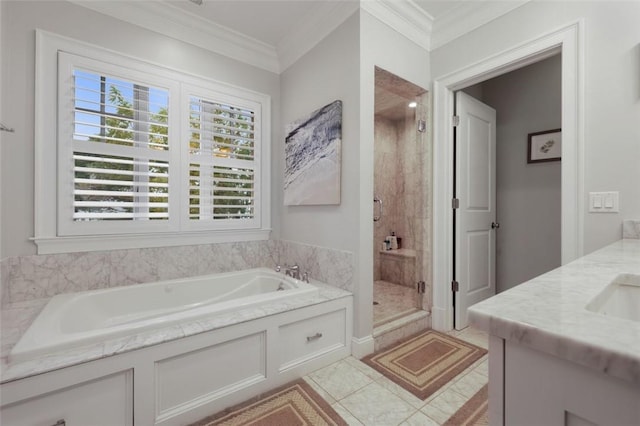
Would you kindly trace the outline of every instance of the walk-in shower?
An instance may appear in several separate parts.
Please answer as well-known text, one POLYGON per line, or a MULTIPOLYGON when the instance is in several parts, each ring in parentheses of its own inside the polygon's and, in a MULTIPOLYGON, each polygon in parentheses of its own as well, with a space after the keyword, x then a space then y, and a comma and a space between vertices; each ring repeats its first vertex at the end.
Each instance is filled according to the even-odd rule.
POLYGON ((374 228, 374 328, 422 309, 429 310, 430 306, 429 264, 430 254, 430 210, 427 201, 430 197, 431 168, 428 121, 428 93, 422 88, 376 66, 375 73, 374 194, 373 198, 374 228), (424 297, 428 289, 429 295, 424 297))

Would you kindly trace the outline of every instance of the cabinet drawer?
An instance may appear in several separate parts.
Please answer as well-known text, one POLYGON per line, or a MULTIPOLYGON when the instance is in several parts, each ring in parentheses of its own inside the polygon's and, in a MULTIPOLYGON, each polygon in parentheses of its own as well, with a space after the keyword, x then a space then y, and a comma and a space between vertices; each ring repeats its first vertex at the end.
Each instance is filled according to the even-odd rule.
POLYGON ((22 401, 2 406, 0 417, 0 424, 22 426, 45 426, 54 425, 59 421, 63 424, 70 425, 103 425, 107 426, 118 425, 133 425, 132 388, 132 371, 127 371, 120 373, 72 386, 22 401))
POLYGON ((346 342, 346 308, 284 325, 279 328, 280 372, 320 355, 345 346, 346 342))

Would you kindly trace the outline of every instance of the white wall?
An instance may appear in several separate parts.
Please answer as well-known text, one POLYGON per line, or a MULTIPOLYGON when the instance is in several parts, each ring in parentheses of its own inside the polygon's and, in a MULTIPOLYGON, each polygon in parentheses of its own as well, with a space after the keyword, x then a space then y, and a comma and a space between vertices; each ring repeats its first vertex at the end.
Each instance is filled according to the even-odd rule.
POLYGON ((495 109, 497 114, 496 134, 497 138, 496 156, 497 172, 497 219, 501 226, 496 235, 496 277, 497 291, 501 292, 544 273, 561 265, 561 162, 527 163, 527 137, 530 133, 561 128, 561 56, 557 55, 542 61, 482 83, 482 101, 495 109))
POLYGON ((272 96, 272 126, 274 135, 279 135, 279 79, 278 75, 239 62, 92 11, 70 3, 59 1, 3 1, 1 21, 3 35, 2 46, 2 122, 16 128, 16 133, 9 138, 3 138, 1 159, 2 189, 2 228, 0 245, 3 257, 35 253, 35 245, 27 239, 34 235, 34 84, 35 29, 38 28, 94 44, 152 62, 264 93, 272 96))
POLYGON ((312 49, 281 74, 282 120, 278 127, 282 133, 274 145, 273 156, 280 160, 273 173, 277 176, 274 202, 280 206, 281 239, 355 252, 357 248, 353 232, 356 228, 359 132, 358 120, 359 100, 358 74, 359 42, 359 17, 356 12, 312 49), (286 125, 334 101, 343 100, 342 133, 341 201, 339 205, 317 206, 283 206, 284 136, 284 129, 286 125))
POLYGON ((433 51, 431 55, 432 73, 435 79, 465 67, 580 19, 584 20, 584 36, 580 43, 584 49, 584 152, 584 253, 588 253, 621 238, 621 223, 624 218, 639 218, 640 212, 640 128, 637 124, 640 116, 640 27, 640 2, 543 2, 533 1, 433 51), (620 214, 589 214, 586 203, 588 191, 620 191, 620 214))

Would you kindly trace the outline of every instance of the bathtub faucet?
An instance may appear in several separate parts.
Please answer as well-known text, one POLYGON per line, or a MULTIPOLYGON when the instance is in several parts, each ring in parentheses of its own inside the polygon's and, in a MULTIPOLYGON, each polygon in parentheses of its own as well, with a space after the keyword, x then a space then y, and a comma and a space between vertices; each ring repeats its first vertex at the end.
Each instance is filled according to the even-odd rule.
POLYGON ((295 264, 291 266, 285 266, 285 275, 289 276, 295 279, 300 279, 300 267, 296 264, 295 264))

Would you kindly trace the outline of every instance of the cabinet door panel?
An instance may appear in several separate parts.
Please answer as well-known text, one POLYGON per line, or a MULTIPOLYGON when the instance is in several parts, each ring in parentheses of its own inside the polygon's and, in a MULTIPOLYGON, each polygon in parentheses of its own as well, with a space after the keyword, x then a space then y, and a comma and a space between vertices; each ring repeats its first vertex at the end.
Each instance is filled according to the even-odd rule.
POLYGON ((624 381, 562 359, 529 349, 511 342, 506 342, 505 351, 505 425, 535 426, 594 425, 640 425, 640 390, 629 382, 624 381))
POLYGON ((69 387, 2 407, 0 414, 0 424, 16 426, 50 426, 55 425, 57 421, 62 420, 69 426, 77 425, 108 426, 133 424, 132 397, 132 371, 126 371, 69 387))

